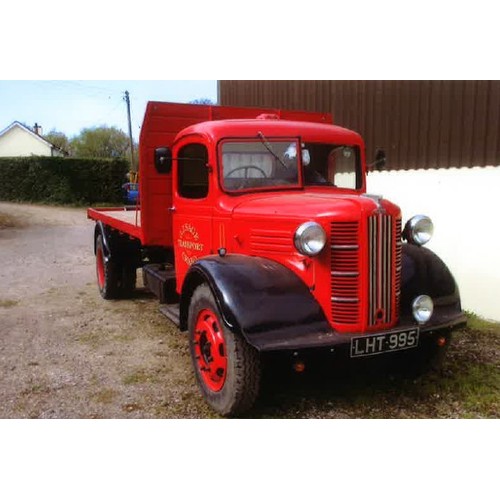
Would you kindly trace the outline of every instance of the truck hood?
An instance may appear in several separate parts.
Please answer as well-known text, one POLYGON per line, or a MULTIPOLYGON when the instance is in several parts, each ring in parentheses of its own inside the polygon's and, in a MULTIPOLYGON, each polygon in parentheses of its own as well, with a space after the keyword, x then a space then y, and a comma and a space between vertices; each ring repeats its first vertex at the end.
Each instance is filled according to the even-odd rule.
POLYGON ((301 219, 334 218, 347 216, 357 218, 363 213, 369 214, 378 209, 382 208, 392 214, 399 213, 399 208, 387 200, 370 198, 369 195, 331 193, 319 192, 307 192, 293 193, 288 192, 284 193, 270 193, 244 200, 233 209, 233 218, 266 218, 301 219))

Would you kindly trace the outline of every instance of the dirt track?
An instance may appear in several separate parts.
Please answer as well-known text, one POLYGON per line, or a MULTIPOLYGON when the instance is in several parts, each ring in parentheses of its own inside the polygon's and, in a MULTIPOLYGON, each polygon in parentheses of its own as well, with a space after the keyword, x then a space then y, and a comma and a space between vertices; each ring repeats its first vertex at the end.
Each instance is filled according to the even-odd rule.
MULTIPOLYGON (((187 340, 160 315, 155 298, 139 289, 134 300, 110 302, 100 299, 95 282, 94 257, 92 251, 93 223, 86 219, 85 210, 0 203, 0 414, 0 418, 192 418, 215 417, 199 395, 192 372, 187 340)), ((346 379, 285 375, 267 377, 262 395, 250 417, 352 418, 419 418, 496 417, 500 416, 500 377, 499 372, 500 328, 490 326, 476 330, 472 328, 458 334, 440 375, 427 377, 417 381, 399 381, 392 378, 346 379)))

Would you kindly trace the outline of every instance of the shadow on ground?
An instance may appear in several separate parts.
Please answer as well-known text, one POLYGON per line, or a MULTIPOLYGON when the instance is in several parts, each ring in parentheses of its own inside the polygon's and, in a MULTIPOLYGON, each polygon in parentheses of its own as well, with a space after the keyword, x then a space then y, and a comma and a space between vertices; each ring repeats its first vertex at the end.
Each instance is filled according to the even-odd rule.
POLYGON ((498 365, 499 335, 493 332, 488 333, 465 329, 456 334, 453 342, 440 368, 416 377, 412 370, 407 370, 404 357, 379 359, 353 363, 348 363, 334 358, 314 357, 306 365, 306 370, 300 374, 294 373, 289 359, 281 357, 268 357, 265 361, 261 395, 255 407, 246 417, 253 418, 498 418, 500 414, 500 370, 498 365))

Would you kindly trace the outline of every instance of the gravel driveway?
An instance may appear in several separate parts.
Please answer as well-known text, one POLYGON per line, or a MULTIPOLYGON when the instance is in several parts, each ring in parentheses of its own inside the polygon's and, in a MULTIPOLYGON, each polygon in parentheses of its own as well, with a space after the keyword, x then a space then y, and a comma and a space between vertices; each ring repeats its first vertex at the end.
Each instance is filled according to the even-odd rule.
POLYGON ((0 229, 0 257, 4 264, 0 270, 0 418, 125 418, 182 417, 211 415, 198 395, 191 369, 186 339, 159 314, 157 301, 140 290, 133 301, 106 302, 101 299, 96 289, 94 261, 92 252, 93 222, 86 219, 85 210, 0 203, 0 212, 11 227, 0 229))

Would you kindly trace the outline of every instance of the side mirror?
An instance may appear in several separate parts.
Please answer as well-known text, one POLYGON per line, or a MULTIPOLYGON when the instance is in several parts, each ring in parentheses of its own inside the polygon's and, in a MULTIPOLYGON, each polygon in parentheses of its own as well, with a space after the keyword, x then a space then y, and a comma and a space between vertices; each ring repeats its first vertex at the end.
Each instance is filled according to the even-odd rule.
POLYGON ((171 172, 172 166, 172 154, 170 148, 166 147, 155 148, 155 165, 156 171, 160 174, 167 174, 171 172))
POLYGON ((386 165, 387 160, 386 155, 386 154, 384 150, 385 149, 377 148, 375 156, 375 161, 373 165, 376 170, 380 170, 384 168, 386 165))

